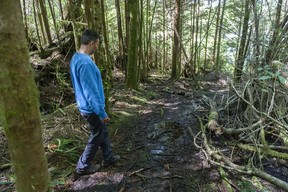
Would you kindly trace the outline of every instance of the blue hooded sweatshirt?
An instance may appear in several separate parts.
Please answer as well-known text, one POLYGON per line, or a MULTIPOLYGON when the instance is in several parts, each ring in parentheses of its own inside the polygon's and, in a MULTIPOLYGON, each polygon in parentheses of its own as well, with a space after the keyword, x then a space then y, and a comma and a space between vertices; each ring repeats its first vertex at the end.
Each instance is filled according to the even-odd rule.
POLYGON ((94 113, 98 115, 102 120, 108 116, 105 110, 105 99, 104 92, 101 75, 99 68, 95 64, 92 59, 89 55, 78 52, 74 54, 70 63, 70 72, 72 83, 74 89, 76 100, 80 113, 85 114, 89 114, 94 113))

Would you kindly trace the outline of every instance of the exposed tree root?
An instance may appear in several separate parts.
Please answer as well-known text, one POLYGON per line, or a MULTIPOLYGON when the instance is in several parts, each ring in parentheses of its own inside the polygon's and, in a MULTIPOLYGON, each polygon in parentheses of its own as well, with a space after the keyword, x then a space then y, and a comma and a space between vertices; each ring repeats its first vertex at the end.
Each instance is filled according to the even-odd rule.
POLYGON ((288 183, 285 182, 269 174, 265 173, 265 172, 255 168, 250 168, 243 166, 238 165, 229 160, 228 158, 223 155, 216 149, 210 146, 206 134, 206 126, 203 125, 202 120, 198 117, 199 122, 201 130, 201 135, 203 142, 204 148, 200 147, 207 156, 207 160, 208 159, 210 163, 220 166, 229 170, 233 170, 240 173, 252 176, 256 176, 269 182, 280 188, 288 191, 288 183))
POLYGON ((210 107, 210 111, 208 115, 208 121, 206 125, 203 125, 201 119, 199 118, 201 128, 201 132, 195 136, 194 144, 203 150, 207 158, 212 164, 220 166, 229 170, 233 170, 243 174, 259 177, 273 184, 278 187, 288 191, 288 184, 280 179, 263 171, 263 167, 262 163, 263 157, 280 159, 284 160, 288 160, 288 123, 287 108, 288 100, 286 90, 283 90, 283 86, 277 81, 277 77, 265 81, 261 81, 253 79, 247 80, 245 84, 237 86, 230 82, 231 89, 230 93, 232 93, 231 99, 227 101, 227 105, 220 110, 217 106, 217 100, 212 100, 204 96, 203 99, 210 107), (212 138, 207 139, 206 132, 209 133, 211 132, 217 135, 224 135, 233 140, 227 142, 227 144, 236 148, 241 149, 241 153, 240 157, 231 147, 231 154, 222 154, 214 142, 212 138), (247 161, 247 165, 239 165, 232 161, 240 158, 243 162, 247 161), (220 116, 226 115, 224 125, 218 120, 220 116), (195 141, 201 137, 201 145, 195 141))

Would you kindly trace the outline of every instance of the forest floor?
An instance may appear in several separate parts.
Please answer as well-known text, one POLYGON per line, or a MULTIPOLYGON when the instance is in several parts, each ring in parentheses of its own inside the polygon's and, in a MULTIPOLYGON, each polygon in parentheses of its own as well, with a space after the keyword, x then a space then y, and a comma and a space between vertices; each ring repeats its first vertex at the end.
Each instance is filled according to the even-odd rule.
MULTIPOLYGON (((84 147, 89 133, 85 123, 77 111, 75 104, 59 109, 42 117, 44 141, 51 179, 51 185, 54 191, 87 192, 117 192, 155 192, 165 191, 174 192, 193 192, 268 191, 282 191, 266 182, 259 179, 237 174, 232 171, 224 170, 216 166, 211 165, 207 160, 206 155, 201 149, 196 147, 195 143, 202 143, 196 139, 200 130, 197 118, 199 115, 206 123, 210 108, 202 97, 204 96, 223 103, 228 93, 228 86, 227 77, 215 78, 213 74, 204 76, 200 82, 201 89, 196 90, 194 80, 180 79, 173 83, 167 78, 155 75, 149 76, 150 82, 140 85, 139 91, 125 90, 123 74, 115 69, 115 84, 111 96, 111 122, 108 126, 113 152, 121 156, 120 161, 115 165, 104 168, 92 175, 79 176, 74 173, 75 164, 84 147)), ((0 191, 14 191, 13 175, 8 165, 0 170, 0 191)), ((9 164, 4 135, 0 131, 3 150, 2 164, 9 164)), ((211 136, 214 142, 224 145, 227 138, 211 136)), ((96 156, 95 163, 101 162, 101 150, 96 156)))

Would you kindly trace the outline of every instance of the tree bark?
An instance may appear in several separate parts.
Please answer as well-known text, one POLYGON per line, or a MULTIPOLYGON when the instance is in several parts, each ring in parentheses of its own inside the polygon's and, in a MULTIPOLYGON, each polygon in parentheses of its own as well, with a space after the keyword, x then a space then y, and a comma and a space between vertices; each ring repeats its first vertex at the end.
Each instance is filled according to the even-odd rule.
POLYGON ((126 56, 125 58, 126 53, 124 43, 122 28, 122 23, 121 16, 120 5, 119 0, 115 0, 115 4, 117 19, 118 38, 118 45, 119 53, 118 57, 119 57, 120 66, 121 66, 123 70, 125 65, 126 66, 127 65, 126 56))
POLYGON ((36 32, 39 45, 40 50, 42 50, 42 46, 41 39, 38 26, 37 19, 37 9, 36 11, 35 1, 33 1, 33 13, 35 25, 35 28, 36 32))
POLYGON ((51 2, 51 0, 48 0, 48 3, 50 11, 52 18, 53 23, 55 32, 57 37, 58 41, 60 40, 59 36, 59 32, 58 27, 56 22, 56 18, 55 14, 54 7, 51 2))
POLYGON ((266 52, 264 63, 261 65, 265 66, 265 64, 270 64, 272 60, 274 60, 276 56, 276 52, 277 48, 279 45, 280 36, 281 32, 281 21, 280 23, 281 14, 282 4, 283 0, 278 0, 276 11, 276 17, 274 23, 275 23, 274 28, 273 34, 271 40, 269 44, 268 49, 266 52))
POLYGON ((69 16, 71 19, 71 21, 73 33, 74 40, 75 50, 78 50, 80 46, 79 45, 78 37, 76 31, 76 22, 75 15, 74 6, 72 0, 69 0, 68 5, 68 10, 70 11, 67 11, 71 14, 69 16))
POLYGON ((181 34, 177 34, 180 30, 180 10, 181 0, 176 0, 175 3, 174 20, 174 31, 172 57, 172 64, 171 79, 177 79, 179 76, 181 71, 181 67, 178 67, 181 65, 179 61, 179 57, 181 49, 180 48, 180 38, 177 36, 181 34))
POLYGON ((217 11, 216 24, 215 30, 215 34, 213 48, 212 61, 213 59, 213 66, 214 64, 216 69, 216 61, 217 57, 216 59, 217 49, 218 38, 219 26, 220 18, 221 4, 221 0, 219 0, 217 11))
POLYGON ((44 29, 44 26, 42 18, 40 9, 39 0, 35 0, 34 2, 33 0, 33 4, 35 1, 35 6, 36 10, 35 8, 37 15, 37 17, 38 19, 41 32, 44 45, 45 44, 47 44, 47 41, 44 29))
POLYGON ((44 148, 42 140, 41 126, 37 88, 33 76, 33 69, 29 63, 29 59, 21 13, 20 2, 16 0, 0 1, 0 16, 1 20, 0 35, 0 58, 1 56, 0 80, 1 84, 0 89, 0 115, 4 126, 4 130, 8 143, 8 147, 16 177, 16 187, 18 192, 44 192, 48 191, 48 185, 49 181, 47 165, 44 148))
POLYGON ((209 65, 208 64, 207 54, 208 48, 208 43, 209 35, 211 18, 212 3, 210 3, 210 6, 208 16, 207 24, 206 33, 205 44, 204 51, 205 49, 204 58, 204 69, 207 69, 209 65))
POLYGON ((162 58, 161 73, 164 74, 164 70, 166 69, 166 61, 167 63, 166 54, 166 8, 165 10, 166 4, 166 0, 163 0, 163 7, 162 11, 163 17, 163 27, 162 32, 163 30, 162 34, 163 32, 163 51, 162 56, 163 54, 162 58))
POLYGON ((41 13, 42 18, 43 20, 46 33, 47 39, 48 39, 48 43, 51 44, 52 42, 52 38, 50 30, 50 26, 49 24, 48 17, 45 4, 44 0, 38 0, 39 2, 41 13))
POLYGON ((217 52, 216 67, 216 73, 217 77, 219 75, 219 71, 221 70, 220 60, 221 60, 220 56, 220 52, 222 36, 222 30, 223 22, 224 14, 225 10, 226 0, 223 0, 222 11, 220 20, 219 29, 218 41, 217 48, 217 52))
POLYGON ((128 8, 129 16, 131 20, 129 27, 130 29, 129 36, 128 57, 127 79, 126 82, 126 88, 136 89, 137 91, 139 84, 137 74, 138 69, 137 71, 138 64, 137 60, 138 50, 138 12, 139 8, 138 1, 133 0, 129 0, 127 1, 128 5, 128 8))
POLYGON ((26 8, 26 1, 24 0, 22 0, 23 10, 22 12, 24 25, 25 32, 25 36, 28 42, 29 42, 28 27, 27 17, 26 8))
POLYGON ((259 19, 257 9, 256 2, 255 0, 251 0, 253 1, 251 2, 253 7, 254 21, 255 33, 254 42, 255 40, 254 47, 255 63, 255 64, 254 68, 256 69, 259 65, 260 49, 260 45, 261 41, 260 43, 259 32, 259 19))
POLYGON ((59 5, 59 9, 62 21, 63 20, 64 20, 63 10, 62 1, 63 0, 58 0, 59 5))
POLYGON ((243 70, 245 55, 245 48, 249 26, 248 27, 249 21, 250 11, 249 7, 250 3, 250 0, 246 0, 245 3, 245 8, 243 24, 242 31, 241 39, 238 52, 238 55, 235 68, 234 71, 234 78, 236 82, 239 82, 241 78, 243 70))

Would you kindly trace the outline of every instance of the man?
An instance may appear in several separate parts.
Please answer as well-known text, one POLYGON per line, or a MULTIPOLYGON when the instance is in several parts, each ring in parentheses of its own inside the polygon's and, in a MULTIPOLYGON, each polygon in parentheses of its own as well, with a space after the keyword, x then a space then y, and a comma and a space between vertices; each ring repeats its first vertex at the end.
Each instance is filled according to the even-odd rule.
POLYGON ((89 139, 85 149, 79 159, 76 168, 76 173, 81 175, 88 174, 92 174, 99 170, 100 165, 92 165, 92 162, 100 146, 102 150, 103 156, 102 166, 107 166, 114 163, 121 158, 117 155, 113 155, 111 148, 107 129, 106 125, 110 120, 105 110, 105 99, 101 75, 99 69, 90 56, 98 49, 100 38, 99 34, 92 30, 88 29, 83 32, 81 39, 81 45, 79 50, 73 56, 70 65, 70 74, 78 108, 81 114, 87 122, 91 131, 89 139))

